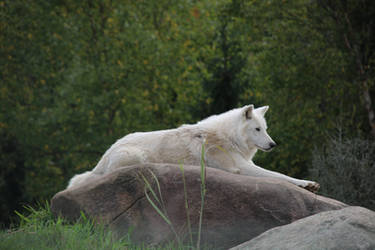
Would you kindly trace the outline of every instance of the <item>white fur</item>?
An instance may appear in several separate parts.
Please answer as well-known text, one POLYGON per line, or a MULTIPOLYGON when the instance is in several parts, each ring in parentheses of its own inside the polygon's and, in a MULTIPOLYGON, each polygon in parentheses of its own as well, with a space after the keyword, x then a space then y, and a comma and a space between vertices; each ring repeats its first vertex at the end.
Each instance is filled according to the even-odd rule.
POLYGON ((205 143, 205 157, 207 166, 221 169, 229 172, 259 177, 276 177, 287 181, 299 186, 320 188, 317 183, 309 181, 296 179, 279 173, 267 170, 255 165, 252 160, 257 150, 270 151, 276 145, 267 132, 267 126, 264 116, 269 107, 265 106, 255 109, 253 105, 248 105, 241 108, 234 109, 219 115, 213 115, 193 125, 184 125, 175 129, 146 132, 141 132, 130 134, 120 139, 109 148, 93 170, 75 176, 70 180, 68 188, 78 186, 87 182, 96 177, 110 172, 122 166, 132 165, 142 163, 171 163, 176 164, 181 163, 191 165, 199 165, 200 161, 202 144, 205 143))

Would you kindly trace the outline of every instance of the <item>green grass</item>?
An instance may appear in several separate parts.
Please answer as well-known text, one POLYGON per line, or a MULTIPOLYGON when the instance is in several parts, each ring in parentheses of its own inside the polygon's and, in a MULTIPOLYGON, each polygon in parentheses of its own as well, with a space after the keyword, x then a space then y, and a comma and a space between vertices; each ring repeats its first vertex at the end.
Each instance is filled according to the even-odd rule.
POLYGON ((0 249, 83 249, 126 249, 130 244, 124 240, 113 241, 111 232, 104 230, 103 227, 96 225, 91 221, 87 219, 82 215, 78 222, 74 224, 69 223, 60 218, 55 219, 50 211, 48 206, 36 209, 28 207, 27 216, 17 213, 21 220, 20 225, 16 228, 1 232, 0 237, 0 249))
POLYGON ((152 250, 175 249, 193 249, 188 246, 182 246, 172 242, 162 246, 144 246, 131 243, 129 234, 120 240, 114 240, 111 232, 107 230, 102 226, 93 223, 82 214, 81 218, 76 223, 72 224, 60 218, 54 218, 48 206, 44 206, 37 209, 27 207, 27 215, 17 213, 20 218, 20 223, 18 227, 6 230, 0 232, 0 249, 14 250, 25 250, 64 249, 70 250, 105 249, 148 249, 152 250))

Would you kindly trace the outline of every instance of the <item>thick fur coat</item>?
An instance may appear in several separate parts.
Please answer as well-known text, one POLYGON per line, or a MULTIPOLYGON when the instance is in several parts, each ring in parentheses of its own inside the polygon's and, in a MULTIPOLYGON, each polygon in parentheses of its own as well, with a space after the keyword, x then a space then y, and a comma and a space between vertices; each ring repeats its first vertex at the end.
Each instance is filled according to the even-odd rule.
POLYGON ((189 125, 184 125, 179 128, 149 132, 139 132, 130 134, 120 139, 109 148, 93 170, 75 176, 69 181, 68 189, 88 182, 92 179, 110 172, 120 167, 144 163, 166 163, 196 165, 200 165, 202 144, 205 144, 205 158, 207 166, 224 170, 233 173, 261 177, 270 177, 279 178, 315 192, 319 188, 319 184, 311 181, 297 179, 275 172, 267 170, 255 165, 252 160, 257 150, 270 151, 276 144, 267 133, 267 126, 264 116, 269 107, 265 106, 255 109, 253 105, 248 105, 241 108, 234 109, 219 115, 213 115, 195 124, 189 125))

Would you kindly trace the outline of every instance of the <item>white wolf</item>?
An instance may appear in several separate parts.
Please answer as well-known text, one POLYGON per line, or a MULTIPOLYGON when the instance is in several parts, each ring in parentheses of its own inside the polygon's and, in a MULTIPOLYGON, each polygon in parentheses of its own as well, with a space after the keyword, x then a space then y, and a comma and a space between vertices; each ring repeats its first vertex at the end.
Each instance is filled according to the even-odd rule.
POLYGON ((267 127, 264 115, 269 108, 266 106, 255 109, 253 105, 248 105, 241 108, 234 109, 219 115, 213 115, 193 125, 184 125, 178 128, 151 132, 141 132, 130 134, 120 139, 109 148, 93 170, 75 176, 70 180, 68 188, 74 187, 87 182, 91 179, 110 172, 120 167, 143 163, 166 163, 200 165, 201 149, 203 142, 206 148, 205 157, 207 166, 224 170, 233 173, 259 177, 272 177, 281 179, 315 192, 320 188, 318 183, 306 180, 297 179, 275 172, 261 168, 253 163, 252 159, 257 150, 270 151, 276 144, 267 133, 267 127))

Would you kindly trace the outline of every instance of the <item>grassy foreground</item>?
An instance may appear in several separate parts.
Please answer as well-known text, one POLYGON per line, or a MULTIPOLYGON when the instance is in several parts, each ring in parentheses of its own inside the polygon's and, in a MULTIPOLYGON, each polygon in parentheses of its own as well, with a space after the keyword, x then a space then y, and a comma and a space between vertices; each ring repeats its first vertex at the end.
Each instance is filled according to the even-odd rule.
POLYGON ((90 249, 158 249, 194 249, 193 247, 185 246, 179 246, 173 242, 163 246, 141 246, 131 243, 129 235, 119 240, 114 240, 110 231, 106 230, 101 226, 95 225, 83 215, 77 223, 71 224, 60 218, 54 218, 48 207, 34 209, 30 207, 27 208, 28 212, 28 216, 18 213, 20 219, 20 223, 18 227, 0 232, 0 249, 5 249, 9 250, 14 249, 20 250, 25 249, 25 250, 36 249, 40 250, 49 249, 85 250, 90 249))
MULTIPOLYGON (((172 224, 167 214, 163 200, 159 182, 153 171, 149 171, 157 185, 157 191, 153 189, 146 177, 142 175, 145 185, 145 194, 148 200, 155 210, 165 221, 170 226, 176 237, 176 240, 162 246, 150 246, 136 245, 130 242, 130 233, 121 239, 115 240, 111 232, 100 225, 95 224, 82 213, 80 218, 74 225, 60 218, 55 218, 51 212, 47 201, 45 207, 39 206, 38 210, 31 207, 26 207, 28 215, 26 215, 16 212, 20 219, 19 227, 0 232, 0 249, 14 250, 26 250, 35 249, 39 250, 50 249, 84 250, 89 249, 141 249, 160 250, 164 249, 201 250, 201 230, 206 189, 206 169, 204 160, 205 150, 205 144, 203 142, 201 152, 201 162, 200 166, 201 182, 201 206, 199 220, 199 227, 196 245, 193 241, 190 221, 189 208, 187 200, 187 195, 185 178, 183 165, 181 163, 180 168, 184 185, 185 205, 187 216, 187 223, 189 231, 190 244, 183 244, 172 224), (150 193, 153 199, 147 194, 150 193)), ((209 249, 206 245, 203 249, 209 249)))

